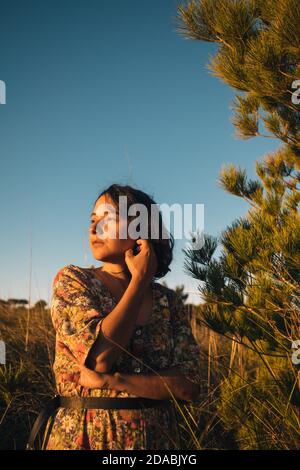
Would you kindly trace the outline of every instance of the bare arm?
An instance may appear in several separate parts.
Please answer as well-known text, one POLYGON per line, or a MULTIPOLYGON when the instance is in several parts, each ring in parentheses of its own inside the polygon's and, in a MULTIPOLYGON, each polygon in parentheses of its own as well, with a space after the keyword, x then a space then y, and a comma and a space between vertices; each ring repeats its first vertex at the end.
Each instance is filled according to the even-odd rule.
POLYGON ((125 374, 117 372, 113 373, 100 373, 90 369, 76 357, 64 343, 59 342, 58 347, 62 348, 64 352, 78 367, 78 372, 73 373, 71 378, 69 373, 62 380, 72 381, 90 389, 108 388, 119 391, 124 391, 137 396, 154 399, 170 399, 175 398, 186 401, 195 401, 198 397, 200 393, 200 389, 199 384, 190 381, 188 378, 181 374, 179 369, 175 366, 164 370, 160 370, 151 374, 125 374))
POLYGON ((157 261, 154 249, 148 240, 140 239, 135 242, 139 245, 140 250, 138 254, 133 256, 133 250, 126 250, 125 255, 125 261, 131 274, 131 279, 125 292, 115 308, 102 320, 100 332, 87 357, 86 362, 87 367, 101 373, 109 372, 119 356, 129 344, 145 292, 151 281, 156 271, 157 265, 157 261))
POLYGON ((100 332, 87 357, 86 366, 98 372, 109 372, 112 366, 119 356, 128 345, 130 341, 142 301, 148 284, 142 279, 134 276, 131 280, 124 294, 116 306, 102 321, 100 332))
POLYGON ((163 371, 160 371, 158 375, 154 374, 145 375, 135 374, 125 374, 117 372, 115 373, 117 390, 125 391, 132 394, 143 397, 155 399, 171 399, 173 394, 177 400, 178 399, 186 401, 195 401, 199 395, 199 386, 196 384, 191 382, 182 375, 180 374, 179 370, 174 367, 163 371))

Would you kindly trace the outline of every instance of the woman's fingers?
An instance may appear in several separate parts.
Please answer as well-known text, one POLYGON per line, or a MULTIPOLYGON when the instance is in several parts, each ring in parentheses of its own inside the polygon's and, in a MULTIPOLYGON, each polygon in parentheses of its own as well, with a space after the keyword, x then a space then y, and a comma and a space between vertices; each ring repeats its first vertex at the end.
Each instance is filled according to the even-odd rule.
POLYGON ((142 249, 146 249, 146 248, 150 249, 151 247, 151 245, 148 239, 144 239, 140 238, 136 240, 136 243, 139 245, 141 245, 142 249))

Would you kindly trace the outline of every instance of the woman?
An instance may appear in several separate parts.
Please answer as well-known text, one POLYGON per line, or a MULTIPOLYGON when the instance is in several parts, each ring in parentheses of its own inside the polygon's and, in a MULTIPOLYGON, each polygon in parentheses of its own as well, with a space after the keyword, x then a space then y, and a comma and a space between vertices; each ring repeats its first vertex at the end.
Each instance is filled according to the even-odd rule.
POLYGON ((52 321, 56 331, 56 355, 53 367, 58 394, 67 397, 77 397, 81 404, 85 397, 106 397, 127 400, 141 400, 151 404, 136 408, 118 408, 114 405, 105 408, 59 407, 53 420, 49 419, 46 429, 43 448, 47 450, 72 449, 110 450, 139 449, 180 449, 180 439, 175 410, 181 400, 188 401, 195 400, 199 392, 200 373, 198 344, 192 334, 183 303, 172 290, 153 280, 167 274, 172 259, 173 237, 162 238, 162 218, 159 211, 159 238, 137 239, 128 235, 128 223, 136 218, 126 214, 125 218, 121 216, 119 197, 125 195, 128 208, 135 203, 142 204, 150 212, 153 199, 145 193, 131 187, 114 184, 103 191, 96 199, 91 217, 89 236, 91 250, 95 259, 104 262, 101 267, 82 268, 71 264, 64 267, 55 276, 52 287, 51 312, 52 321), (126 222, 126 238, 119 237, 126 222), (171 310, 170 298, 175 309, 171 310), (114 228, 116 236, 112 236, 114 228))

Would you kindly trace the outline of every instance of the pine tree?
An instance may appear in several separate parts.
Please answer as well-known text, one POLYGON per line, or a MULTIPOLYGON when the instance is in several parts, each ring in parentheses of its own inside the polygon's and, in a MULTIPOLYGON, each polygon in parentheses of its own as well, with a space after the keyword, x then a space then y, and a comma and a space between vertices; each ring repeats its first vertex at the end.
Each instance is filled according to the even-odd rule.
POLYGON ((227 375, 222 384, 219 405, 220 416, 229 427, 235 429, 240 448, 300 448, 300 365, 293 361, 292 341, 300 340, 300 216, 299 212, 300 192, 300 104, 298 87, 300 78, 300 6, 299 0, 190 0, 187 4, 178 6, 178 31, 188 39, 218 43, 217 52, 210 59, 209 68, 214 75, 236 90, 233 122, 238 136, 244 139, 260 136, 276 138, 282 143, 277 151, 269 154, 260 162, 256 162, 257 181, 248 179, 244 169, 231 165, 224 166, 220 173, 220 183, 226 191, 249 202, 249 212, 226 228, 218 238, 204 233, 204 246, 199 250, 185 250, 185 271, 201 282, 199 290, 205 302, 201 311, 201 319, 209 328, 244 345, 258 366, 241 376, 227 375), (223 252, 218 259, 214 256, 219 242, 223 252))

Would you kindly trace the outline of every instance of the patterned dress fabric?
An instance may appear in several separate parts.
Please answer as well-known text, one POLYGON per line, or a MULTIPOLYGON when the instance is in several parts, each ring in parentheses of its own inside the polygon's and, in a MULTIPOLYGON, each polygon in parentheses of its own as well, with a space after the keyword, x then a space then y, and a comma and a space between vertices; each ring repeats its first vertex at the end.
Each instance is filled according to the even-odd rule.
MULTIPOLYGON (((170 405, 139 409, 75 409, 59 408, 53 417, 49 418, 44 436, 44 450, 133 450, 137 449, 154 450, 180 449, 180 433, 174 400, 170 395, 170 405)), ((178 367, 181 373, 194 382, 200 384, 200 349, 192 333, 185 306, 173 290, 153 280, 152 284, 153 300, 153 309, 146 325, 141 326, 136 323, 128 348, 119 355, 110 373, 118 371, 127 374, 152 374, 171 367, 178 367), (167 290, 173 297, 175 308, 171 310, 168 303, 167 290), (172 312, 176 313, 171 321, 172 312)), ((94 268, 84 268, 70 264, 58 271, 53 281, 50 309, 52 322, 56 331, 56 342, 61 341, 69 348, 76 357, 85 360, 101 328, 101 320, 113 310, 117 302, 110 292, 97 276, 94 268)), ((72 374, 77 371, 76 366, 60 348, 56 347, 56 353, 53 367, 58 395, 68 396, 97 397, 137 397, 132 394, 107 388, 89 389, 72 382, 72 374)))

